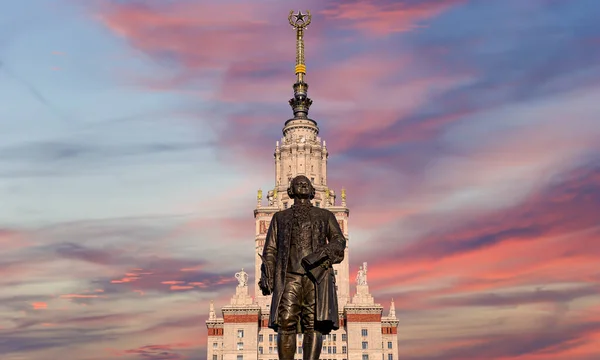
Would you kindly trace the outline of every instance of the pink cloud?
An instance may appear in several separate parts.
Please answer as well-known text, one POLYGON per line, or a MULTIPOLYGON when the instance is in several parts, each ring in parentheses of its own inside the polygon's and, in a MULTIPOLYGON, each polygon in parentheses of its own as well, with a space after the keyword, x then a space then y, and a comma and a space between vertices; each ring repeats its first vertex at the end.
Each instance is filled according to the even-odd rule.
POLYGON ((433 0, 435 1, 419 2, 412 4, 408 4, 404 2, 391 2, 387 4, 378 5, 372 2, 362 1, 347 3, 341 2, 332 7, 322 11, 321 14, 333 19, 345 22, 347 27, 353 28, 370 35, 377 35, 379 36, 397 32, 404 32, 425 26, 422 21, 436 16, 452 7, 465 2, 460 0, 433 0))
POLYGON ((269 22, 263 20, 269 9, 266 4, 250 4, 242 3, 232 6, 224 2, 216 4, 172 3, 159 9, 137 4, 110 4, 103 8, 98 16, 110 29, 131 41, 134 46, 154 54, 169 53, 176 57, 184 66, 190 69, 213 70, 224 70, 237 55, 242 53, 246 56, 260 56, 257 42, 261 39, 269 38, 274 49, 289 43, 289 34, 270 32, 269 22))
POLYGON ((96 298, 102 298, 106 296, 87 294, 63 294, 65 295, 60 295, 61 298, 70 299, 77 299, 96 298))
POLYGON ((15 230, 3 228, 0 228, 0 246, 6 251, 14 250, 19 249, 33 245, 31 241, 27 239, 27 234, 23 232, 15 230))

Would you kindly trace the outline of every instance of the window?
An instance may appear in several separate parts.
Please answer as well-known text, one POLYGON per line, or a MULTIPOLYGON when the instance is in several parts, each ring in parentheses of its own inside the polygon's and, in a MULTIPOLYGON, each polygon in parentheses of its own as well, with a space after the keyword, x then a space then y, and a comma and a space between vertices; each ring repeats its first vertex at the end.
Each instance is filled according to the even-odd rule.
POLYGON ((259 354, 263 355, 261 354, 263 354, 263 348, 261 345, 258 349, 259 354))
POLYGON ((259 342, 263 342, 263 334, 259 334, 258 340, 259 342))
POLYGON ((237 360, 243 360, 243 355, 237 355, 237 360))
POLYGON ((342 341, 347 341, 347 335, 348 334, 344 333, 342 335, 342 341))
POLYGON ((284 205, 284 209, 287 209, 288 208, 288 204, 289 203, 285 202, 282 204, 284 205))
POLYGON ((238 342, 237 345, 237 350, 243 350, 243 342, 238 342))
POLYGON ((334 270, 334 273, 337 277, 338 273, 338 270, 334 270))
POLYGON ((238 338, 243 338, 244 336, 244 331, 242 330, 238 330, 238 338))
POLYGON ((368 360, 369 359, 368 354, 363 354, 362 356, 362 360, 368 360))
POLYGON ((272 353, 273 352, 273 348, 271 347, 269 347, 269 353, 272 353))
POLYGON ((298 346, 298 353, 301 354, 302 354, 302 349, 304 349, 300 346, 299 348, 298 346))
POLYGON ((269 334, 269 342, 272 342, 273 340, 273 334, 269 334))
POLYGON ((272 341, 277 342, 277 339, 278 335, 276 334, 274 334, 273 338, 274 340, 272 341))
POLYGON ((347 347, 346 346, 342 346, 342 353, 345 354, 347 353, 347 347))
POLYGON ((362 349, 368 349, 368 342, 364 341, 362 343, 362 349))
POLYGON ((333 347, 329 346, 328 347, 327 353, 330 354, 332 353, 332 348, 333 347))
POLYGON ((337 352, 337 348, 335 345, 333 348, 333 354, 336 354, 337 352))
POLYGON ((213 360, 218 360, 218 356, 217 355, 213 355, 212 359, 213 357, 213 360))
POLYGON ((335 342, 337 337, 337 334, 333 334, 332 337, 333 337, 333 341, 335 342))
POLYGON ((217 349, 218 347, 218 343, 214 342, 216 343, 213 343, 213 349, 217 349))
POLYGON ((390 342, 388 342, 388 349, 392 349, 393 348, 393 344, 390 340, 390 342))
POLYGON ((393 354, 389 353, 391 354, 388 354, 388 360, 393 360, 393 354))
POLYGON ((320 207, 320 202, 316 202, 316 207, 320 207))
MULTIPOLYGON (((311 177, 311 183, 314 184, 315 180, 315 178, 313 177, 311 177)), ((312 171, 312 168, 311 169, 312 171)))
POLYGON ((364 337, 368 336, 368 330, 366 329, 362 329, 361 331, 361 335, 364 337))

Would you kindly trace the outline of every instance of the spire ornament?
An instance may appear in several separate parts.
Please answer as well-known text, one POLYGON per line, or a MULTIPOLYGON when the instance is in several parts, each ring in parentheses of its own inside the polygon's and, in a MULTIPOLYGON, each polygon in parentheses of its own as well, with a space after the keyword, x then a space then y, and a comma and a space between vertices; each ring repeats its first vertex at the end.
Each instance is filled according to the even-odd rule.
POLYGON ((300 11, 298 11, 295 15, 293 10, 291 10, 288 17, 289 23, 296 31, 296 64, 295 66, 296 82, 293 86, 294 90, 294 98, 290 99, 289 103, 293 110, 294 114, 294 119, 307 119, 308 112, 309 108, 312 103, 311 99, 307 97, 308 84, 304 80, 306 73, 306 69, 304 51, 304 38, 303 40, 304 30, 307 28, 311 21, 311 16, 310 11, 307 10, 305 14, 300 11))
POLYGON ((296 54, 296 61, 295 72, 297 76, 297 83, 304 83, 303 78, 306 73, 306 70, 304 54, 304 42, 303 37, 304 29, 307 28, 311 21, 311 16, 310 11, 307 10, 305 14, 299 11, 295 14, 291 9, 288 19, 290 24, 296 31, 297 36, 296 45, 297 49, 296 54))

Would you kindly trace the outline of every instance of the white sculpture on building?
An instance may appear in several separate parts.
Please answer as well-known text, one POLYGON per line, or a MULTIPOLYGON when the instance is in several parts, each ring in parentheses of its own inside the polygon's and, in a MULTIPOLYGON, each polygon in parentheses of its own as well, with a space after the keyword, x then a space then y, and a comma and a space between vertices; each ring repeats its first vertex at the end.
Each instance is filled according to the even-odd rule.
POLYGON ((235 277, 238 281, 239 282, 238 287, 247 287, 248 281, 248 275, 244 270, 242 267, 241 271, 236 273, 235 276, 235 277))
POLYGON ((356 278, 357 285, 367 285, 367 264, 365 261, 361 267, 360 265, 356 278))

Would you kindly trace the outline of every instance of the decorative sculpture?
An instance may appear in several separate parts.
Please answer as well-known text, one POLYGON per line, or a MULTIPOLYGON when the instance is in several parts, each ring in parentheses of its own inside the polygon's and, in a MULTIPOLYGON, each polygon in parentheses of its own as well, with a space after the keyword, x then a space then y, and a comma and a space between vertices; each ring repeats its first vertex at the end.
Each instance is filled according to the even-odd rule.
POLYGON ((235 274, 235 277, 238 281, 239 282, 238 287, 246 287, 248 283, 248 275, 244 270, 242 267, 241 271, 235 274))
POLYGON ((360 266, 358 271, 356 279, 357 285, 367 285, 367 264, 365 261, 362 266, 360 266))

